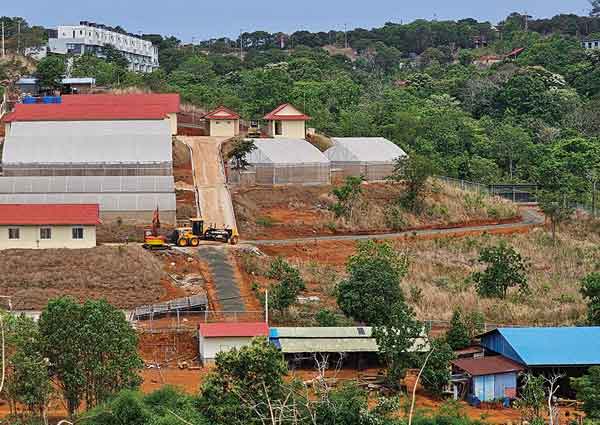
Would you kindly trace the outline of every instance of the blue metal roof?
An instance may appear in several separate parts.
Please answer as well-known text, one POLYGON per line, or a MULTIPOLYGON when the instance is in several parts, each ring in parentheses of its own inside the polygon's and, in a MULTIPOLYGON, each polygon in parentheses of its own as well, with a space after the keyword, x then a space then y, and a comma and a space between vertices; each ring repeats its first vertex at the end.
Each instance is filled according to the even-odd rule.
POLYGON ((499 353, 527 366, 579 366, 600 365, 600 327, 556 327, 554 328, 500 328, 483 335, 481 339, 481 345, 488 349, 499 353))

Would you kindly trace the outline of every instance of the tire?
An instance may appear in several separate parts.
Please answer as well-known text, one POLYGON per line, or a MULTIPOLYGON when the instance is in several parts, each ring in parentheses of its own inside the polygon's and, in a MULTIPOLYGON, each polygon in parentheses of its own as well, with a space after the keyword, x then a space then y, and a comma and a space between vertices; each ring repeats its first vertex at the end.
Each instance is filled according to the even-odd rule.
POLYGON ((177 245, 180 247, 185 247, 189 244, 188 243, 187 239, 183 238, 178 240, 177 245))
POLYGON ((197 238, 192 238, 190 241, 190 246, 195 247, 197 247, 199 244, 199 239, 197 238))

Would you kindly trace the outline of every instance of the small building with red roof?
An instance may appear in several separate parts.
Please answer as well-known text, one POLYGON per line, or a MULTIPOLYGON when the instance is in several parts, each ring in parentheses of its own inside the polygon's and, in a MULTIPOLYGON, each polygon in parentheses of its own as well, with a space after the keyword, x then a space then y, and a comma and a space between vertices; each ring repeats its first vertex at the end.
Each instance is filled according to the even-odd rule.
POLYGON ((52 249, 67 248, 74 249, 91 248, 96 246, 96 225, 100 224, 98 204, 0 204, 0 249, 52 249))
POLYGON ((201 323, 198 330, 199 340, 199 353, 201 361, 204 365, 214 363, 216 356, 219 352, 229 351, 235 348, 238 349, 244 346, 249 345, 253 338, 262 337, 269 338, 269 328, 266 322, 252 322, 248 323, 236 322, 224 322, 222 323, 201 323))
POLYGON ((213 137, 225 137, 230 138, 239 135, 239 131, 240 127, 239 123, 240 115, 224 106, 219 106, 219 107, 207 113, 204 118, 208 123, 209 135, 213 137))
POLYGON ((267 132, 270 137, 277 138, 304 139, 306 136, 306 122, 310 120, 311 118, 290 104, 286 103, 279 106, 263 118, 267 123, 267 132))

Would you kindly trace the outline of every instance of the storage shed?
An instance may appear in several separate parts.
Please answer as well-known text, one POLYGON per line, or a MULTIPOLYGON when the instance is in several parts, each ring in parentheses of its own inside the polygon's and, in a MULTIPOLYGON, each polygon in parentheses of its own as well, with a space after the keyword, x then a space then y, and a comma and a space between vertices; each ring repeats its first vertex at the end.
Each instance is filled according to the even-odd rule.
POLYGON ((270 137, 277 138, 300 138, 302 139, 306 137, 306 122, 310 120, 311 118, 290 104, 286 103, 279 106, 263 117, 267 124, 267 133, 270 137))
POLYGON ((234 348, 238 349, 244 346, 249 345, 252 339, 258 337, 268 337, 269 333, 269 327, 265 322, 247 323, 241 323, 234 322, 230 323, 203 323, 199 325, 199 353, 201 361, 204 365, 214 363, 216 356, 219 352, 229 351, 234 348))
MULTIPOLYGON (((330 183, 330 162, 318 149, 304 139, 254 139, 255 148, 246 158, 250 165, 251 171, 255 173, 255 183, 261 185, 294 184, 317 185, 330 183)), ((239 183, 239 173, 229 170, 230 182, 239 183)))
POLYGON ((239 135, 240 123, 239 125, 240 116, 235 112, 223 106, 221 106, 206 114, 204 118, 208 123, 209 131, 209 135, 213 137, 226 137, 230 138, 239 135))
POLYGON ((517 375, 524 370, 524 366, 514 361, 502 356, 488 356, 490 357, 470 358, 464 358, 453 361, 453 381, 457 388, 456 394, 462 393, 476 398, 480 401, 492 401, 507 398, 512 399, 516 398, 517 390, 517 375))
POLYGON ((403 150, 392 142, 382 137, 363 137, 359 138, 332 138, 333 146, 324 153, 330 161, 332 169, 340 169, 342 177, 351 176, 363 176, 368 181, 372 181, 383 180, 387 177, 392 174, 395 162, 398 158, 408 156, 403 150))

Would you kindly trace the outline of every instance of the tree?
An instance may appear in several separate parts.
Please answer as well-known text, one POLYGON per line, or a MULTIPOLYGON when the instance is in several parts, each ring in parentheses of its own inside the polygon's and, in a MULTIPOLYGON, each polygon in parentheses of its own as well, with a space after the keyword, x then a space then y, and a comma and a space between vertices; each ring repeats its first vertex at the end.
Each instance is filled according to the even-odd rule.
POLYGON ((521 394, 518 400, 517 405, 521 412, 523 419, 531 423, 537 423, 542 418, 542 414, 545 404, 545 399, 544 380, 543 376, 535 376, 527 373, 524 378, 524 384, 522 388, 521 394))
POLYGON ((496 246, 486 247, 481 250, 479 258, 479 262, 487 265, 486 270, 473 273, 472 277, 477 287, 477 291, 480 295, 485 297, 505 299, 510 288, 518 286, 521 292, 526 292, 528 289, 527 277, 526 275, 527 267, 521 255, 512 247, 503 242, 496 246))
POLYGON ((404 297, 400 285, 401 279, 405 276, 408 264, 406 256, 398 254, 389 243, 380 243, 373 241, 366 241, 357 243, 357 253, 348 259, 347 266, 348 277, 339 283, 336 288, 337 302, 341 310, 348 316, 358 321, 372 326, 383 325, 388 321, 389 313, 389 308, 399 302, 403 301, 404 297))
POLYGON ((247 160, 247 156, 256 149, 255 143, 253 139, 236 138, 233 143, 232 148, 227 155, 229 160, 232 162, 233 168, 235 170, 246 170, 250 164, 247 160))
POLYGON ((582 279, 581 283, 580 292, 583 298, 587 300, 588 310, 588 321, 591 326, 600 326, 600 273, 596 272, 593 272, 582 279))
POLYGON ((453 350, 457 350, 462 349, 468 347, 471 343, 471 338, 468 331, 467 327, 463 319, 461 310, 457 308, 454 312, 451 320, 450 327, 446 334, 446 340, 447 342, 453 350))
POLYGON ((596 17, 600 15, 600 0, 588 0, 590 4, 590 10, 589 15, 592 17, 596 17))
POLYGON ((572 378, 571 380, 576 391, 578 400, 583 402, 583 409, 588 419, 595 421, 600 420, 600 367, 594 366, 589 369, 587 374, 580 378, 572 378))
POLYGON ((379 355, 386 365, 387 377, 388 381, 395 385, 399 385, 399 381, 404 375, 406 368, 412 365, 413 361, 412 355, 412 351, 418 351, 424 347, 415 347, 415 343, 423 334, 423 325, 416 320, 413 310, 402 300, 398 300, 392 304, 385 305, 387 313, 385 320, 381 320, 378 325, 373 328, 373 335, 377 342, 379 349, 379 355))
POLYGON ((36 74, 39 83, 42 88, 50 90, 57 90, 61 88, 62 84, 62 80, 66 72, 66 66, 64 58, 61 56, 55 56, 51 55, 41 60, 38 64, 36 74))
POLYGON ((278 349, 265 338, 253 339, 250 345, 237 349, 217 354, 215 368, 206 378, 202 384, 198 406, 212 424, 257 424, 262 423, 257 413, 266 415, 269 408, 265 400, 276 400, 281 399, 283 392, 283 378, 287 371, 286 362, 278 349))
POLYGON ((400 196, 400 201, 405 207, 414 211, 418 211, 421 207, 424 194, 428 179, 436 173, 436 168, 430 160, 423 156, 414 154, 409 157, 401 157, 396 160, 393 172, 390 178, 395 181, 406 183, 406 191, 400 196))
POLYGON ((422 374, 422 382, 425 389, 436 396, 441 396, 444 390, 450 381, 452 373, 451 370, 451 361, 455 359, 453 349, 443 338, 435 339, 431 342, 431 354, 422 374))
POLYGON ((567 195, 558 191, 554 191, 542 190, 537 195, 538 204, 543 213, 550 219, 551 224, 552 238, 555 245, 556 243, 556 235, 557 227, 563 222, 569 219, 573 213, 573 209, 568 204, 567 199, 567 195))
POLYGON ((128 66, 129 66, 129 62, 122 52, 117 49, 112 45, 108 44, 103 46, 102 50, 102 54, 108 63, 114 64, 115 66, 119 68, 123 71, 127 70, 128 66))
POLYGON ((334 213, 337 218, 344 217, 352 221, 354 208, 360 202, 362 194, 362 183, 364 179, 363 177, 347 176, 345 182, 342 186, 334 188, 332 192, 338 201, 329 207, 334 213))
POLYGON ((270 306, 274 309, 282 313, 295 303, 300 292, 305 290, 306 286, 298 269, 292 266, 280 257, 277 257, 271 264, 270 270, 267 273, 267 277, 278 280, 271 288, 269 295, 270 306))
POLYGON ((104 301, 88 301, 81 305, 71 298, 66 297, 50 301, 42 313, 39 322, 40 333, 44 348, 44 353, 51 363, 52 376, 58 381, 70 415, 77 411, 84 400, 87 408, 91 408, 103 402, 122 389, 134 389, 142 382, 138 374, 143 365, 137 351, 137 336, 122 312, 104 301))

